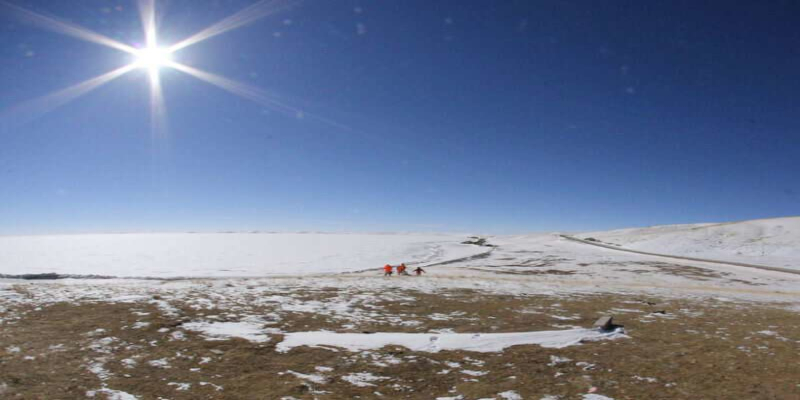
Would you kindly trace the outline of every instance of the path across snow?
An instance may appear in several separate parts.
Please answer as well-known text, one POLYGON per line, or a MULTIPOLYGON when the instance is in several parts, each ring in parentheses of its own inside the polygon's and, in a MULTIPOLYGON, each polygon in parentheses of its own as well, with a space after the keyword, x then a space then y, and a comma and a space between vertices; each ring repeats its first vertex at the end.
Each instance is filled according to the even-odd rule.
POLYGON ((800 217, 785 217, 734 222, 676 225, 668 225, 597 232, 586 232, 579 234, 580 238, 593 238, 606 244, 610 244, 632 250, 686 257, 726 261, 800 270, 800 217))
POLYGON ((565 239, 589 245, 615 250, 624 252, 661 257, 691 261, 696 261, 709 263, 722 264, 774 271, 800 275, 800 269, 792 269, 745 263, 740 262, 716 260, 702 258, 681 256, 655 253, 629 249, 596 242, 577 238, 567 235, 559 235, 565 239))

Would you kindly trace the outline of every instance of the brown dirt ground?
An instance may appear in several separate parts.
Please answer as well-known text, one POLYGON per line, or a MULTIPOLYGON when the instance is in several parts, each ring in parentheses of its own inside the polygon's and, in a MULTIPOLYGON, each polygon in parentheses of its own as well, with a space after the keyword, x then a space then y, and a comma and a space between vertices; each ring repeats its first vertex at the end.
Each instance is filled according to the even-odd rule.
MULTIPOLYGON (((210 341, 191 331, 184 331, 187 340, 168 339, 186 321, 206 319, 210 314, 224 314, 224 310, 199 310, 179 305, 181 316, 168 316, 149 303, 105 304, 57 304, 45 307, 24 306, 13 311, 23 316, 12 323, 0 324, 0 397, 14 399, 85 399, 87 391, 100 389, 102 381, 86 367, 104 356, 104 368, 111 373, 105 385, 148 399, 279 399, 287 395, 299 399, 380 398, 426 399, 462 394, 465 399, 496 398, 499 392, 515 390, 525 399, 539 399, 547 394, 573 400, 595 388, 596 393, 618 399, 800 399, 800 315, 775 305, 668 299, 617 295, 552 296, 532 295, 493 295, 477 291, 454 290, 431 294, 407 291, 408 301, 370 304, 378 312, 420 322, 415 327, 387 321, 360 323, 320 314, 288 311, 276 327, 288 332, 325 329, 344 332, 383 331, 427 332, 436 329, 451 329, 457 332, 505 332, 562 329, 567 325, 590 326, 597 316, 611 312, 625 328, 631 339, 595 342, 555 350, 533 345, 516 346, 497 353, 446 351, 435 353, 414 352, 395 345, 363 353, 300 347, 283 354, 273 350, 283 337, 277 334, 264 344, 238 339, 210 341), (368 372, 388 379, 370 382, 376 386, 358 387, 341 378, 349 374, 368 372), (325 383, 308 382, 286 371, 325 375, 325 383), (98 338, 116 337, 105 349, 96 347, 98 338), (148 365, 150 360, 168 359, 169 368, 148 365), (465 374, 462 370, 487 371, 482 377, 465 374), (141 329, 130 328, 137 321, 150 323, 141 329), (191 383, 186 392, 171 383, 191 383), (552 357, 569 358, 570 362, 552 363, 552 357), (330 367, 332 371, 319 373, 316 366, 330 367), (136 365, 124 365, 123 359, 136 359, 136 365), (102 334, 88 335, 97 329, 106 329, 102 334), (446 365, 457 361, 459 368, 446 365)), ((303 299, 316 300, 338 295, 338 288, 301 292, 303 299)), ((264 314, 275 311, 265 306, 264 314)))

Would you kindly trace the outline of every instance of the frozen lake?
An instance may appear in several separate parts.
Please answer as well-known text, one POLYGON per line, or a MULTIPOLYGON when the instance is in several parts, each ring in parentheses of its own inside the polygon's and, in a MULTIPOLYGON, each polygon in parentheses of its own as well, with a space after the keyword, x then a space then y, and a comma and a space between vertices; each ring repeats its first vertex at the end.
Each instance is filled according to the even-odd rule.
POLYGON ((426 234, 344 234, 296 233, 292 234, 254 233, 162 233, 156 234, 105 234, 30 236, 0 236, 0 274, 11 275, 51 273, 81 275, 96 275, 122 277, 237 277, 349 272, 374 268, 377 272, 386 263, 398 264, 402 262, 427 264, 465 257, 488 251, 485 247, 459 244, 466 238, 460 235, 426 234))

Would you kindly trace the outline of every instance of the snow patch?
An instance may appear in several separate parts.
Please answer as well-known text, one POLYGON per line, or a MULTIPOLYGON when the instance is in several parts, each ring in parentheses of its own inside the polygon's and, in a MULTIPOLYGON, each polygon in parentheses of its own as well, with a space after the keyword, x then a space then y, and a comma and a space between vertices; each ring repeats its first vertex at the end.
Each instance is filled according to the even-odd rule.
POLYGON ((551 362, 546 365, 550 366, 554 366, 561 363, 564 363, 572 361, 571 359, 565 357, 555 356, 551 355, 550 358, 551 362))
POLYGON ((483 376, 488 374, 489 373, 485 371, 465 370, 460 370, 461 373, 473 376, 483 376))
POLYGON ((140 398, 138 397, 123 391, 109 389, 104 387, 103 389, 88 391, 86 392, 86 396, 92 398, 96 396, 99 393, 105 394, 107 400, 137 400, 140 398))
POLYGON ((515 391, 511 390, 503 392, 497 394, 503 399, 508 400, 522 400, 523 398, 515 391))
POLYGON ((163 359, 160 359, 148 361, 148 364, 153 367, 162 368, 166 369, 171 368, 167 359, 165 358, 161 358, 163 359))
POLYGON ((614 400, 613 398, 597 394, 586 394, 582 395, 583 400, 614 400))
POLYGON ((378 349, 388 345, 399 345, 414 351, 437 352, 444 350, 461 350, 481 352, 498 352, 515 345, 534 344, 549 348, 561 348, 579 344, 586 341, 605 340, 627 338, 623 331, 619 329, 611 332, 604 332, 588 329, 572 329, 557 331, 543 331, 512 333, 478 333, 474 334, 462 333, 439 334, 413 333, 376 333, 370 334, 348 333, 336 333, 323 331, 286 333, 282 342, 277 345, 276 350, 280 352, 286 352, 295 347, 302 346, 328 346, 341 347, 351 351, 360 351, 378 349))
POLYGON ((323 384, 327 382, 327 380, 324 376, 315 374, 305 374, 297 372, 291 370, 287 370, 286 373, 293 375, 303 380, 304 380, 319 384, 323 384))
POLYGON ((205 336, 206 340, 226 340, 233 337, 245 339, 254 342, 260 343, 269 341, 270 337, 265 333, 266 331, 260 326, 264 323, 244 322, 191 322, 181 325, 185 329, 200 332, 205 336))
POLYGON ((369 382, 373 382, 388 379, 387 377, 383 377, 364 372, 365 373, 352 373, 348 375, 342 377, 342 379, 356 386, 362 387, 377 386, 369 382))
POLYGON ((176 390, 179 391, 188 391, 191 387, 191 383, 183 383, 172 382, 168 383, 168 386, 176 386, 176 390))

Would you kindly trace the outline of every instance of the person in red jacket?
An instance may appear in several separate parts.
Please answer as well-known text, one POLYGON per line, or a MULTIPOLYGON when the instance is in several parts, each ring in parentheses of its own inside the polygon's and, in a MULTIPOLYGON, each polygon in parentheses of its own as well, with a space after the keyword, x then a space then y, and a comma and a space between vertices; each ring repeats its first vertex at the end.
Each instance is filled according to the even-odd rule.
POLYGON ((386 264, 384 267, 384 276, 391 276, 393 272, 393 268, 390 264, 386 264))
POLYGON ((397 267, 397 271, 398 275, 408 275, 406 271, 406 267, 404 263, 402 263, 397 267))

